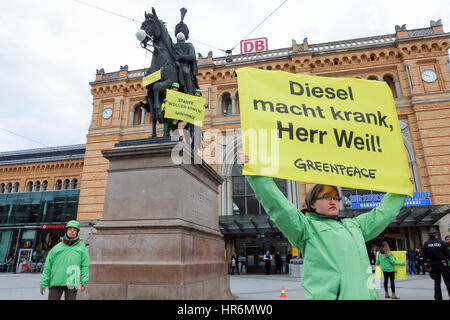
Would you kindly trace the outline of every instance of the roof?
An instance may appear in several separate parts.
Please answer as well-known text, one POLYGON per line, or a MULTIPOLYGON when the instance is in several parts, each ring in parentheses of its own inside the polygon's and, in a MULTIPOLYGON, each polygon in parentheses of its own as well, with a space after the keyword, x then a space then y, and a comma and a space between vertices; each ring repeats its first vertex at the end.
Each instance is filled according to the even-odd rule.
POLYGON ((22 150, 3 152, 0 153, 0 166, 22 164, 34 163, 41 162, 60 161, 67 160, 84 159, 86 148, 86 144, 78 144, 76 145, 71 145, 42 148, 22 150))

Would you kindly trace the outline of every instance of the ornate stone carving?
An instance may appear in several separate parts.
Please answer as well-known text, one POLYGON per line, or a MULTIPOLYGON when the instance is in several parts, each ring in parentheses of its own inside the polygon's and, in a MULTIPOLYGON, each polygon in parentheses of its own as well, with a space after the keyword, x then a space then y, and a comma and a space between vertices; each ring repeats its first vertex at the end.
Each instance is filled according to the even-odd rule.
POLYGON ((395 31, 397 32, 402 31, 406 31, 406 24, 403 24, 401 27, 397 25, 395 27, 395 31))
POLYGON ((435 27, 442 26, 442 22, 440 18, 439 20, 436 21, 432 20, 430 22, 430 27, 435 27))

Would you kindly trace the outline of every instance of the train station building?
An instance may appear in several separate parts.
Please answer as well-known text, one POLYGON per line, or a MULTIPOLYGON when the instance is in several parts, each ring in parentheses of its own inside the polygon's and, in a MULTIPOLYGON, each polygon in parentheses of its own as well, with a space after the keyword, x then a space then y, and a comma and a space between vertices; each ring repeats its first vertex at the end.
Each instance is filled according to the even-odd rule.
MULTIPOLYGON (((236 70, 247 67, 329 77, 355 78, 386 82, 390 87, 395 103, 411 174, 415 181, 413 198, 409 199, 394 222, 375 239, 367 244, 368 248, 387 239, 393 250, 404 250, 422 245, 430 228, 438 228, 442 237, 450 231, 450 71, 448 54, 450 33, 445 33, 441 22, 430 21, 430 26, 411 30, 396 25, 394 33, 363 38, 314 44, 306 38, 301 41, 293 40, 289 47, 216 57, 209 53, 198 57, 198 82, 209 105, 204 118, 202 156, 225 180, 220 187, 219 223, 226 245, 225 257, 230 258, 232 252, 237 251, 250 272, 263 272, 262 254, 267 250, 280 251, 283 256, 293 248, 265 213, 242 173, 241 165, 237 161, 241 147, 240 109, 236 70)), ((111 73, 99 68, 90 86, 93 99, 92 117, 85 144, 5 152, 0 153, 0 262, 6 261, 10 255, 24 255, 31 254, 35 261, 42 260, 48 251, 58 240, 65 222, 76 218, 82 225, 81 235, 89 243, 90 234, 95 233, 94 226, 102 217, 109 164, 100 151, 113 148, 119 141, 149 138, 152 130, 150 115, 142 106, 146 93, 142 80, 145 70, 129 70, 126 65, 111 73)), ((340 214, 346 217, 353 217, 372 209, 382 197, 381 192, 341 188, 342 198, 340 214)), ((306 193, 312 185, 301 181, 275 179, 279 189, 301 210, 306 193)), ((162 136, 162 126, 158 125, 158 136, 162 136)))

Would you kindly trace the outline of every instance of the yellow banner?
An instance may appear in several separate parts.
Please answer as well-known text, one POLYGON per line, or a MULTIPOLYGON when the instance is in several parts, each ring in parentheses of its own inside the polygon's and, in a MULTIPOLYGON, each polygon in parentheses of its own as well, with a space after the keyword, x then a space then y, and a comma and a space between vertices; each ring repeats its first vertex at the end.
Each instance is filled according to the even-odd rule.
POLYGON ((204 106, 206 101, 204 98, 199 97, 192 95, 187 94, 168 89, 166 92, 166 97, 167 101, 165 111, 165 117, 172 119, 182 120, 193 124, 200 127, 203 127, 203 123, 205 108, 204 106))
MULTIPOLYGON (((395 278, 397 279, 401 279, 406 280, 406 251, 391 251, 396 261, 405 263, 405 266, 395 266, 395 278)), ((380 265, 376 265, 375 272, 375 278, 384 278, 384 275, 381 269, 380 265)), ((380 252, 377 252, 377 257, 379 253, 380 252)))
POLYGON ((314 183, 334 185, 344 187, 412 195, 413 191, 408 164, 393 98, 389 87, 385 82, 350 78, 331 78, 249 68, 237 69, 243 147, 251 161, 244 166, 243 175, 261 175, 314 183))
POLYGON ((142 86, 145 87, 148 85, 161 79, 161 69, 157 71, 150 74, 142 79, 142 86))

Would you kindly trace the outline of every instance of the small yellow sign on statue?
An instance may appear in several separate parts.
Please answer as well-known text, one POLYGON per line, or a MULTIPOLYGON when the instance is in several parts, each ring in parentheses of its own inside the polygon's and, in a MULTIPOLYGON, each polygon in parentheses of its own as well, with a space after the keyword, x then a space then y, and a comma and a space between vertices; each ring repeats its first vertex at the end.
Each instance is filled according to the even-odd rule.
POLYGON ((157 71, 152 73, 147 76, 145 76, 142 80, 142 86, 145 87, 148 85, 161 79, 161 69, 157 71))

